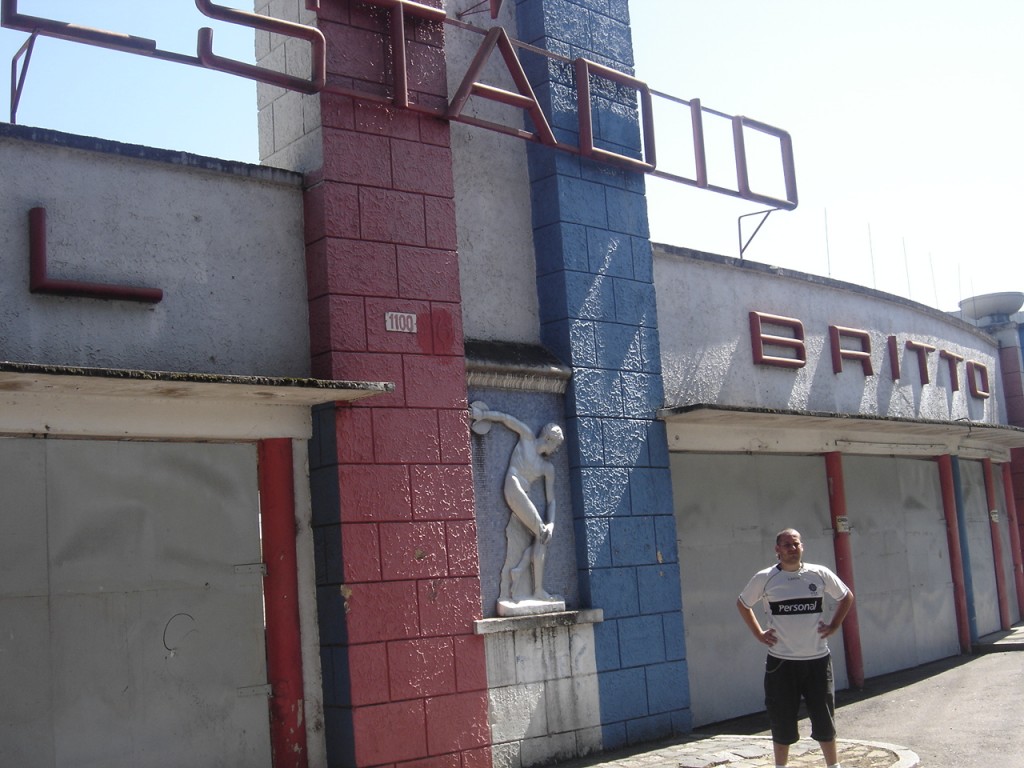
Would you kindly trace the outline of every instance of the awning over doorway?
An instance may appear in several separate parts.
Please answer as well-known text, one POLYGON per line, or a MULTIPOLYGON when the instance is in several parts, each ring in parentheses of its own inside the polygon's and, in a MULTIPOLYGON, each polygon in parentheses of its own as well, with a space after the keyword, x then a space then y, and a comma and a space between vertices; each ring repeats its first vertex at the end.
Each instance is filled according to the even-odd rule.
POLYGON ((350 401, 393 391, 395 385, 385 382, 330 380, 296 377, 249 376, 82 367, 0 362, 0 434, 55 434, 133 438, 206 439, 248 440, 275 437, 308 437, 311 406, 325 403, 350 401))
POLYGON ((1009 461, 1011 448, 1024 448, 1024 429, 1006 425, 984 424, 962 420, 952 422, 768 409, 732 407, 702 404, 660 410, 658 415, 666 424, 670 451, 815 454, 837 451, 854 454, 917 456, 956 455, 974 459, 987 458, 1002 462, 1009 461))

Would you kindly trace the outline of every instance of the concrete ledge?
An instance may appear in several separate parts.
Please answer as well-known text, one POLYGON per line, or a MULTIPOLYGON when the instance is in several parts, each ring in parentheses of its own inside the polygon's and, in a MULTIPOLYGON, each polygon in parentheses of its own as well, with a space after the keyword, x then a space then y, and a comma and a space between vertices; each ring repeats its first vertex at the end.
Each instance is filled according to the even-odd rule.
POLYGON ((0 123, 0 139, 10 139, 43 144, 66 149, 97 153, 128 159, 168 164, 215 173, 245 177, 265 182, 301 188, 303 184, 302 174, 280 168, 209 157, 182 151, 156 148, 30 126, 0 123))
POLYGON ((584 610, 532 615, 528 616, 483 619, 474 622, 474 634, 479 635, 566 626, 571 626, 581 624, 593 624, 603 622, 603 609, 587 609, 584 610))

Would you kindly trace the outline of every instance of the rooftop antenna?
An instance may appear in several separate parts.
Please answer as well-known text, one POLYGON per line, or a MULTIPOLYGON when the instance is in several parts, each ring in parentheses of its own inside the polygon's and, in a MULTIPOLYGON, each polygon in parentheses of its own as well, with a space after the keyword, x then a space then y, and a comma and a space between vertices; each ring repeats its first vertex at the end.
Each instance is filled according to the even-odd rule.
POLYGON ((870 223, 867 224, 869 244, 869 251, 871 264, 872 278, 872 287, 877 289, 877 284, 875 272, 875 266, 873 248, 873 242, 870 223))
MULTIPOLYGON (((961 298, 964 298, 965 296, 962 286, 962 272, 961 265, 958 261, 957 266, 958 288, 958 293, 961 298)), ((961 307, 960 314, 961 320, 963 316, 963 312, 961 307)))
POLYGON ((825 239, 826 252, 827 274, 831 278, 831 266, 830 255, 829 234, 827 208, 824 208, 824 215, 825 239))
POLYGON ((913 300, 911 282, 905 236, 902 240, 904 260, 905 264, 905 270, 907 282, 907 290, 909 299, 913 300))
POLYGON ((938 309, 940 309, 939 304, 936 281, 935 276, 934 263, 931 252, 929 252, 929 260, 933 290, 933 294, 934 306, 938 309))

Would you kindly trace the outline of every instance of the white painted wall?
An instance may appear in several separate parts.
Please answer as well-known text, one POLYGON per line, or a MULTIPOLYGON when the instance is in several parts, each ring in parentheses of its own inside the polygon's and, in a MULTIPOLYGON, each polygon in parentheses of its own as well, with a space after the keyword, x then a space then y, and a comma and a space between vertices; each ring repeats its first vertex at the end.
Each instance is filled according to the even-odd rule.
MULTIPOLYGON (((452 122, 451 130, 464 332, 469 339, 539 343, 539 317, 532 225, 531 197, 524 140, 483 128, 452 122)), ((449 26, 445 27, 450 95, 456 90, 484 37, 449 26)), ((474 97, 466 113, 519 129, 523 124, 524 111, 474 97)), ((513 39, 517 37, 513 2, 505 2, 497 20, 492 22, 486 12, 466 19, 485 28, 502 25, 513 39)), ((481 80, 488 84, 516 91, 499 52, 494 52, 481 80)))
MULTIPOLYGON (((940 420, 967 418, 976 422, 1003 423, 996 344, 992 338, 951 316, 901 299, 852 285, 722 257, 700 258, 666 246, 655 249, 655 278, 658 300, 659 326, 667 408, 697 403, 940 420), (801 320, 805 328, 808 363, 798 370, 753 364, 748 314, 752 310, 801 320), (986 365, 992 397, 981 400, 969 395, 963 362, 959 364, 960 391, 951 390, 948 364, 935 353, 929 354, 930 385, 921 386, 916 355, 903 348, 908 339, 929 344, 986 365), (866 378, 859 363, 847 360, 840 375, 833 372, 828 330, 832 324, 870 332, 874 375, 866 378), (890 334, 897 335, 902 360, 900 380, 892 381, 886 341, 890 334)), ((782 355, 777 347, 767 352, 782 355)))
POLYGON ((0 132, 0 165, 4 170, 0 204, 0 359, 21 362, 193 372, 295 376, 309 375, 309 352, 300 177, 286 172, 30 129, 5 127, 0 132), (39 206, 47 208, 49 277, 161 288, 165 298, 158 304, 34 295, 28 291, 29 209, 39 206))

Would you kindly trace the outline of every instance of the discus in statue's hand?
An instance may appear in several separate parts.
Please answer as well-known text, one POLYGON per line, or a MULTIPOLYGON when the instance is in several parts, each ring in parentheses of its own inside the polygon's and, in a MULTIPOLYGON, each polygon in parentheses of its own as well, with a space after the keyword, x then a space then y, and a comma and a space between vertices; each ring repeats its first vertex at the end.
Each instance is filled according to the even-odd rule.
POLYGON ((473 417, 475 413, 481 413, 489 410, 489 406, 484 401, 474 401, 470 406, 470 413, 472 420, 471 428, 474 433, 481 435, 485 435, 491 430, 492 422, 473 417))

